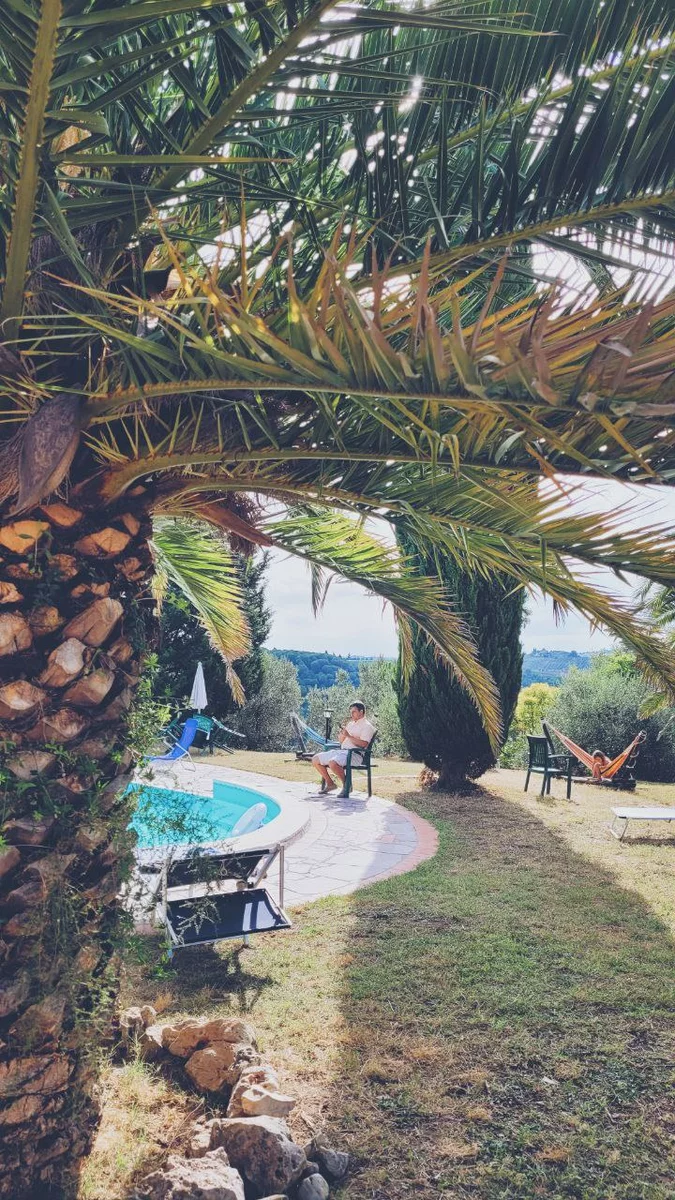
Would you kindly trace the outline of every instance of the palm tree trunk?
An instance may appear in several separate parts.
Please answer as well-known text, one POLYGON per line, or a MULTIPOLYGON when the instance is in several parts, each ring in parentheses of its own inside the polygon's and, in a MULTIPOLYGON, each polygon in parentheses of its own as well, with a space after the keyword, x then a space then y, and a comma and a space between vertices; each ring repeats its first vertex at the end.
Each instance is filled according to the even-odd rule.
POLYGON ((102 512, 79 501, 76 488, 67 502, 55 501, 16 518, 0 513, 0 748, 2 752, 0 878, 0 1197, 69 1197, 75 1193, 79 1162, 88 1151, 97 1120, 93 1057, 108 1028, 111 1001, 114 997, 119 887, 130 861, 129 804, 119 795, 132 759, 125 745, 126 721, 145 648, 153 635, 154 609, 149 589, 152 566, 148 541, 150 530, 146 492, 139 488, 114 510, 102 512))

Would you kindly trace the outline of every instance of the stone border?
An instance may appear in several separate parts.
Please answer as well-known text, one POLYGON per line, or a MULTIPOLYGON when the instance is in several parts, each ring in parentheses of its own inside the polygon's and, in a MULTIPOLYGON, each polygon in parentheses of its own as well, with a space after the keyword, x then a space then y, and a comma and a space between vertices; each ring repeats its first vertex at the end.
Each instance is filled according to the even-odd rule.
POLYGON ((429 821, 401 805, 393 802, 393 808, 402 814, 414 827, 418 837, 417 847, 393 867, 387 870, 369 878, 353 889, 355 891, 374 883, 411 872, 423 863, 435 857, 439 847, 439 832, 429 821))

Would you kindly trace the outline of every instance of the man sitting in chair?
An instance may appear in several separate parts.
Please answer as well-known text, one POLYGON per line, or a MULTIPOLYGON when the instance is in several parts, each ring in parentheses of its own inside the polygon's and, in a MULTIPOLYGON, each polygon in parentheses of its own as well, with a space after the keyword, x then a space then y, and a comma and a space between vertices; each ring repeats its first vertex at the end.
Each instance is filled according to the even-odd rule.
MULTIPOLYGON (((362 749, 369 745, 375 733, 375 728, 366 717, 365 705, 360 701, 354 701, 350 707, 350 720, 336 734, 341 747, 327 750, 316 754, 312 759, 312 763, 322 777, 324 793, 329 793, 337 790, 338 785, 344 787, 348 751, 362 749), (329 772, 329 767, 337 778, 337 784, 329 772)), ((360 763, 363 759, 355 754, 354 759, 360 763)))

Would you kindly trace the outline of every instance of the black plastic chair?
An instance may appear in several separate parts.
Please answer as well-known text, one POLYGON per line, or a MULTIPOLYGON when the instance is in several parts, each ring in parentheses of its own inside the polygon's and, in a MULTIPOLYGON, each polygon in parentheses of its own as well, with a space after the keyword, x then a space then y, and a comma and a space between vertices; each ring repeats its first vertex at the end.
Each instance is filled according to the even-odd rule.
POLYGON ((548 736, 539 736, 527 735, 529 747, 529 759, 524 789, 527 793, 531 774, 539 774, 543 775, 541 790, 541 796, 550 794, 551 782, 553 778, 566 779, 566 798, 571 799, 572 773, 575 760, 572 755, 564 754, 557 754, 552 752, 552 744, 548 736))
POLYGON ((368 746, 360 749, 350 749, 347 753, 347 761, 345 765, 345 780, 342 791, 338 794, 343 798, 348 798, 352 789, 352 775, 354 771, 367 771, 367 794, 369 798, 372 794, 372 764, 371 760, 372 750, 377 737, 376 731, 368 746), (354 754, 362 761, 354 761, 354 754))

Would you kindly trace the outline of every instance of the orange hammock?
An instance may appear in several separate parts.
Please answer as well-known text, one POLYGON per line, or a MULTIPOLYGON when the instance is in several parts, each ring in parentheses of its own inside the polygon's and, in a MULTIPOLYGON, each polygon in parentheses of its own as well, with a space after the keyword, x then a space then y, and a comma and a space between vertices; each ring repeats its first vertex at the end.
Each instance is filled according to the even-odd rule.
MULTIPOLYGON (((645 731, 640 731, 627 748, 605 766, 600 769, 600 775, 602 779, 612 779, 625 764, 635 749, 646 739, 645 731)), ((592 772, 596 765, 592 755, 579 746, 554 727, 551 727, 556 735, 567 749, 592 772)))

